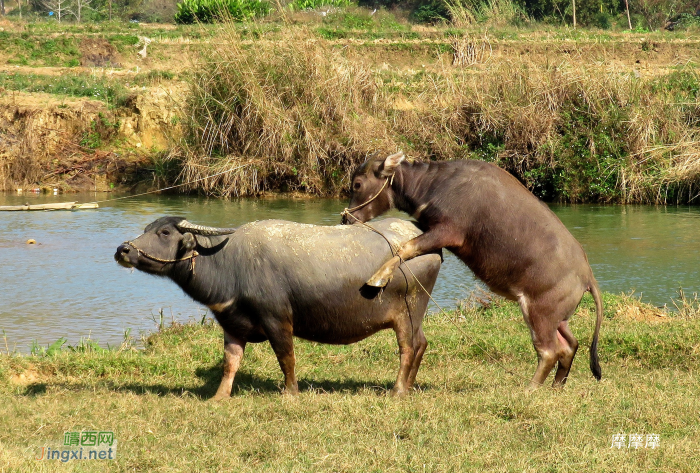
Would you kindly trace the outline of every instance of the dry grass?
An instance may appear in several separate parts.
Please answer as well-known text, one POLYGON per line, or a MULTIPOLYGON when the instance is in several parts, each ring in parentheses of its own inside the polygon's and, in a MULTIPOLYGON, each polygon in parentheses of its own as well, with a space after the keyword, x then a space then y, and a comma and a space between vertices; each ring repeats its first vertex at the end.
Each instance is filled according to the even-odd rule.
MULTIPOLYGON (((151 337, 145 352, 123 348, 119 351, 64 351, 49 357, 0 355, 0 401, 4 407, 0 422, 0 471, 56 471, 57 461, 34 461, 40 446, 56 446, 66 431, 113 430, 119 443, 116 462, 69 462, 60 467, 66 471, 519 471, 696 472, 698 402, 698 319, 668 315, 664 324, 633 320, 608 309, 600 343, 603 380, 597 383, 588 371, 587 352, 595 317, 588 297, 572 321, 572 328, 582 345, 564 390, 541 389, 529 396, 522 391, 535 366, 535 357, 517 305, 496 301, 486 309, 475 308, 445 317, 433 314, 426 319, 425 330, 430 344, 418 376, 419 390, 403 399, 387 397, 398 365, 394 335, 388 330, 352 346, 332 346, 296 341, 297 365, 301 394, 295 398, 279 395, 281 372, 268 343, 249 345, 230 400, 219 403, 205 402, 214 393, 221 376, 221 332, 217 325, 173 326, 151 337), (659 434, 660 448, 610 449, 612 434, 659 434), (477 347, 477 343, 517 374, 512 377, 477 347)), ((604 294, 606 308, 624 307, 626 299, 604 294)))
POLYGON ((376 78, 368 67, 346 59, 341 49, 335 48, 327 41, 316 39, 303 30, 290 28, 283 33, 280 41, 263 41, 244 46, 236 28, 224 28, 218 42, 206 49, 193 66, 197 72, 191 83, 191 94, 187 106, 190 124, 192 148, 185 163, 183 178, 189 180, 206 175, 212 166, 216 169, 250 160, 255 163, 224 184, 221 194, 247 194, 284 185, 287 189, 322 194, 337 194, 354 166, 376 147, 385 147, 390 141, 382 126, 376 126, 375 111, 380 93, 376 78), (242 187, 228 186, 236 180, 242 183, 242 187))
POLYGON ((290 26, 265 39, 243 42, 236 29, 225 25, 215 41, 196 51, 188 108, 190 136, 182 154, 184 180, 194 180, 247 162, 254 163, 200 189, 219 195, 250 195, 270 190, 297 191, 332 196, 344 191, 353 168, 373 152, 390 153, 402 148, 411 158, 439 160, 473 158, 494 161, 511 172, 545 200, 662 203, 692 203, 700 191, 698 118, 697 75, 691 67, 649 77, 585 59, 574 43, 563 57, 556 48, 543 58, 493 56, 490 36, 468 32, 453 41, 453 65, 440 61, 422 69, 378 67, 348 54, 334 42, 321 39, 310 28, 290 26))

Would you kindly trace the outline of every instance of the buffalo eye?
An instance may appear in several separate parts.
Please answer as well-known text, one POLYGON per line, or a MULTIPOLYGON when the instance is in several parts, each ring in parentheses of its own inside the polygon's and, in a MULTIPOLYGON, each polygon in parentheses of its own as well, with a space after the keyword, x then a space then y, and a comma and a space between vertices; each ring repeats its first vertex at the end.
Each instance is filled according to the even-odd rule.
POLYGON ((169 236, 170 234, 171 233, 167 230, 162 230, 161 233, 163 236, 169 236))
POLYGON ((361 185, 362 184, 358 181, 356 181, 353 186, 353 189, 356 191, 360 189, 361 185))

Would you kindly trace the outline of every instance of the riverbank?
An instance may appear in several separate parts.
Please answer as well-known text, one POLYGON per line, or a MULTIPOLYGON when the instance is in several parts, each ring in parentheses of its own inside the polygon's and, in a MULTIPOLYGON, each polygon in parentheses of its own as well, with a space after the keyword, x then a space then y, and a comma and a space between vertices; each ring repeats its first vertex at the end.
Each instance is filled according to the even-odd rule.
POLYGON ((582 344, 567 385, 559 392, 546 387, 527 397, 522 391, 535 366, 535 354, 516 304, 501 302, 427 318, 424 328, 430 344, 418 376, 419 390, 402 400, 387 397, 398 367, 394 335, 388 330, 347 348, 296 341, 297 369, 301 392, 296 398, 279 395, 282 376, 268 343, 248 346, 230 401, 208 402, 221 378, 222 338, 219 326, 208 323, 170 326, 146 338, 146 350, 135 350, 127 339, 122 346, 106 352, 86 340, 76 346, 34 356, 0 355, 0 401, 5 408, 0 421, 0 467, 13 471, 54 471, 57 460, 34 460, 42 446, 61 448, 66 431, 110 431, 118 441, 117 460, 70 461, 62 467, 70 471, 106 470, 367 471, 465 471, 471 469, 505 471, 581 470, 594 471, 694 471, 697 451, 700 379, 698 375, 700 328, 697 301, 681 305, 686 312, 667 313, 624 296, 604 295, 606 312, 599 347, 604 380, 596 383, 588 368, 588 348, 595 318, 589 295, 572 319, 572 329, 582 344), (628 448, 629 434, 659 435, 659 447, 628 448), (610 448, 614 434, 625 434, 625 447, 610 448), (501 364, 514 371, 515 377, 505 372, 501 364))
POLYGON ((481 159, 495 162, 515 175, 538 196, 548 201, 631 203, 696 203, 700 187, 698 112, 697 38, 687 32, 643 32, 565 28, 536 23, 525 27, 489 27, 419 26, 380 10, 375 16, 368 10, 349 7, 325 16, 304 13, 257 23, 187 26, 106 23, 99 26, 46 23, 6 22, 0 54, 0 129, 10 145, 0 156, 0 188, 37 187, 73 190, 124 188, 143 181, 154 187, 197 180, 183 190, 218 196, 258 195, 270 192, 294 192, 328 196, 344 194, 351 171, 371 153, 389 153, 402 148, 411 159, 481 159), (224 172, 213 180, 202 178, 224 172))

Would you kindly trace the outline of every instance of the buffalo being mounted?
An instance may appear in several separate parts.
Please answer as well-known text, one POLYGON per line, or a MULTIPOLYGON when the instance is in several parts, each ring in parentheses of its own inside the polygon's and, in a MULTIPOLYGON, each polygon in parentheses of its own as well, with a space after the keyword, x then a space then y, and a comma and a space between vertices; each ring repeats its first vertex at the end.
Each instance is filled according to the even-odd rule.
MULTIPOLYGON (((374 261, 386 259, 392 255, 389 245, 381 236, 362 226, 316 226, 276 220, 261 221, 247 224, 237 229, 220 229, 195 225, 176 217, 163 217, 148 225, 141 236, 118 247, 114 259, 121 265, 171 279, 195 300, 209 307, 224 330, 224 375, 214 399, 229 397, 246 344, 269 340, 285 377, 285 393, 298 393, 292 336, 323 343, 348 344, 359 341, 381 330, 390 328, 395 331, 400 351, 400 367, 393 394, 404 395, 413 385, 427 342, 421 327, 429 297, 417 284, 403 264, 392 273, 392 281, 380 295, 378 289, 363 285, 375 269, 374 261)), ((432 291, 441 263, 440 255, 430 254, 406 263, 428 291, 432 291)), ((420 231, 408 221, 387 218, 376 226, 395 245, 400 245, 419 235, 420 231)))
POLYGON ((390 282, 398 263, 445 247, 453 252, 494 292, 519 304, 538 356, 538 365, 529 387, 533 389, 542 385, 557 362, 558 366, 554 380, 554 386, 564 385, 578 347, 578 342, 568 326, 568 320, 574 312, 585 292, 591 292, 596 304, 597 319, 590 349, 590 369, 598 380, 601 376, 597 348, 603 309, 599 290, 583 248, 552 211, 509 173, 490 163, 472 160, 444 162, 406 162, 402 152, 384 158, 370 159, 356 169, 352 178, 350 208, 343 212, 343 223, 365 222, 395 207, 413 216, 424 233, 409 241, 368 280, 368 285, 381 287, 390 282))

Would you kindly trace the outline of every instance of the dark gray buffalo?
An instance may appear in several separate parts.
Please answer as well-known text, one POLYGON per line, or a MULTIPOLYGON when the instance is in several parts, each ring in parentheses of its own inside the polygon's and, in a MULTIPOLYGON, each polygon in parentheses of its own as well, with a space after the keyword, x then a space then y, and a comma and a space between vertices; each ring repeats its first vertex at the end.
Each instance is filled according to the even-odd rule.
POLYGON ((408 242, 367 281, 368 285, 380 287, 390 282, 398 263, 445 247, 460 258, 494 292, 518 303, 528 325, 539 362, 529 389, 542 385, 557 362, 558 366, 554 380, 554 386, 565 384, 579 344, 568 326, 568 320, 575 310, 585 292, 590 291, 596 303, 597 318, 590 353, 590 369, 598 380, 601 376, 597 346, 603 310, 598 286, 582 247, 550 209, 507 172, 492 164, 471 160, 447 162, 407 163, 402 152, 385 158, 368 160, 355 171, 352 179, 350 208, 343 213, 344 223, 365 222, 395 207, 415 217, 424 233, 408 242))
MULTIPOLYGON (((393 281, 379 296, 379 290, 363 285, 376 268, 374 261, 387 259, 392 254, 389 245, 381 236, 362 226, 317 226, 274 220, 249 223, 237 229, 219 229, 194 225, 178 217, 163 217, 148 225, 141 236, 118 247, 114 259, 121 265, 171 279, 195 300, 209 307, 224 330, 224 375, 214 399, 228 398, 247 342, 255 343, 269 340, 285 377, 285 392, 298 393, 292 336, 323 343, 348 344, 359 341, 383 329, 392 328, 396 333, 400 354, 400 367, 393 394, 404 395, 413 384, 427 343, 421 326, 429 298, 428 294, 420 289, 404 265, 393 273, 393 281)), ((440 255, 431 254, 411 261, 408 265, 428 291, 432 291, 440 266, 440 255)), ((408 221, 387 218, 376 225, 397 246, 419 235, 420 231, 408 221)))

